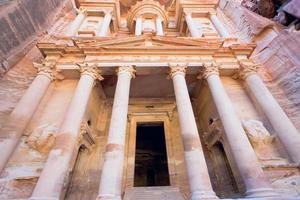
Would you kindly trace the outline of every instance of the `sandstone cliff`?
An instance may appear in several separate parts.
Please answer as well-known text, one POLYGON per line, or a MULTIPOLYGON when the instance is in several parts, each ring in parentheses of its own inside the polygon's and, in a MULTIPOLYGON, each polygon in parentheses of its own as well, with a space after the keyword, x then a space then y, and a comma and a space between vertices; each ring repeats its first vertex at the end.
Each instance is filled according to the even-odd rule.
POLYGON ((272 21, 248 10, 240 5, 240 1, 220 0, 220 8, 224 13, 232 22, 235 26, 238 33, 239 39, 248 42, 253 41, 258 45, 253 53, 252 58, 258 63, 263 64, 263 68, 261 70, 262 76, 275 97, 279 102, 298 129, 300 131, 300 80, 299 76, 300 72, 300 31, 296 31, 292 29, 288 29, 279 25, 272 21))
POLYGON ((0 5, 0 75, 6 72, 12 66, 18 62, 28 51, 35 43, 36 39, 40 36, 54 23, 57 18, 56 16, 62 9, 62 7, 66 5, 67 9, 71 9, 71 3, 69 3, 69 0, 23 0, 15 1, 17 0, 5 1, 0 0, 0 5))

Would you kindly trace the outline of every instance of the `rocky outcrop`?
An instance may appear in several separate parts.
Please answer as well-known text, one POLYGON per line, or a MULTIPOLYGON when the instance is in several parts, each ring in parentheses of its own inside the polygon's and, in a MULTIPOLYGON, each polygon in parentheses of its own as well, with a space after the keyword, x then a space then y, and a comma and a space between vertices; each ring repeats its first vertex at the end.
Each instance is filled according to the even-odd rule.
POLYGON ((1 32, 0 37, 0 75, 6 72, 12 66, 18 62, 32 47, 35 43, 34 41, 42 34, 45 29, 49 28, 56 19, 55 15, 60 11, 61 11, 63 6, 66 5, 71 9, 71 3, 67 0, 20 0, 18 1, 14 0, 12 1, 8 1, 0 2, 0 28, 1 32))

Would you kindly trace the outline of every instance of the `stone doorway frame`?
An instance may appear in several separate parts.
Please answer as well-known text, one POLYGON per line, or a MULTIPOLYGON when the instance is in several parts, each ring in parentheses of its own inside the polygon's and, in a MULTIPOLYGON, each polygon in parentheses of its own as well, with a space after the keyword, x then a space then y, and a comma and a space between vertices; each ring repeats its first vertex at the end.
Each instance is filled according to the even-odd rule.
POLYGON ((170 119, 167 113, 132 113, 131 115, 130 113, 127 129, 126 141, 125 150, 125 158, 124 169, 123 186, 124 192, 128 188, 134 188, 134 176, 135 162, 136 140, 136 132, 137 124, 140 123, 162 122, 164 127, 165 140, 166 144, 167 157, 169 176, 170 182, 170 186, 176 186, 176 176, 174 151, 172 143, 172 137, 170 125, 170 119))

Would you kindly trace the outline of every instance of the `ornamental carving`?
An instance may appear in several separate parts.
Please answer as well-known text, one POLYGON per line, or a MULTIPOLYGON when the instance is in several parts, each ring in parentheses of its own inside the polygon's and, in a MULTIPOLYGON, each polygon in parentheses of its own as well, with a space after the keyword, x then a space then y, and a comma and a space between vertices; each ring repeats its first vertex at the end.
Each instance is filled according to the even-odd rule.
POLYGON ((133 6, 132 6, 128 15, 127 21, 128 27, 131 32, 134 32, 134 26, 136 17, 145 17, 155 19, 155 18, 159 18, 163 21, 163 25, 166 26, 168 21, 167 15, 166 14, 165 7, 158 2, 159 1, 149 0, 146 0, 142 1, 137 1, 137 3, 133 6))
POLYGON ((169 63, 170 71, 169 69, 169 74, 168 78, 172 78, 177 74, 181 74, 185 76, 188 65, 187 63, 169 63))
POLYGON ((86 122, 82 122, 80 129, 79 135, 77 139, 77 147, 83 146, 88 149, 91 150, 91 149, 94 145, 95 144, 95 140, 93 136, 92 135, 92 130, 88 123, 86 122))
POLYGON ((101 75, 101 71, 98 66, 94 63, 78 63, 77 65, 79 66, 79 70, 82 76, 83 75, 87 75, 91 76, 94 80, 98 80, 100 81, 104 79, 101 75))
POLYGON ((241 60, 239 61, 238 62, 240 66, 239 75, 239 76, 242 80, 246 79, 249 75, 256 74, 257 72, 258 67, 259 65, 253 63, 252 61, 248 60, 241 60))
POLYGON ((270 135, 270 134, 263 124, 263 123, 257 120, 242 120, 242 123, 243 127, 253 146, 271 144, 274 139, 274 137, 270 135))
POLYGON ((58 127, 57 124, 44 124, 34 129, 34 130, 30 135, 26 141, 29 146, 37 151, 45 153, 50 151, 52 147, 54 144, 56 136, 56 132, 58 131, 58 127))
POLYGON ((36 68, 38 72, 37 74, 39 75, 43 75, 48 77, 52 81, 56 79, 62 80, 63 79, 64 79, 63 75, 61 75, 59 70, 57 70, 56 66, 56 62, 54 61, 50 62, 48 61, 44 61, 42 64, 33 62, 34 67, 36 68))
POLYGON ((200 79, 206 79, 211 75, 216 74, 214 75, 219 75, 219 68, 218 70, 219 66, 214 62, 210 62, 212 63, 204 63, 204 64, 200 71, 200 75, 197 77, 200 79))
POLYGON ((129 65, 130 66, 121 66, 117 68, 116 72, 118 75, 122 73, 129 73, 133 79, 134 77, 135 79, 136 69, 134 67, 129 65))

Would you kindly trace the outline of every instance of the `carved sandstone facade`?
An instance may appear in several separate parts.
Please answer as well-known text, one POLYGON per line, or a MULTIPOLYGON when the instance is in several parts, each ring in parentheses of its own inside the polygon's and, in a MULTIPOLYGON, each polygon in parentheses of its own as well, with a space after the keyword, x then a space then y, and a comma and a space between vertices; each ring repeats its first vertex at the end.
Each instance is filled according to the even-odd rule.
MULTIPOLYGON (((0 166, 0 199, 59 200, 63 199, 132 200, 162 199, 175 200, 208 200, 228 198, 299 199, 300 185, 300 133, 296 126, 265 84, 259 71, 262 67, 251 57, 256 48, 255 43, 238 37, 234 30, 238 29, 222 10, 224 1, 210 0, 159 1, 149 0, 138 1, 94 0, 80 0, 74 2, 73 19, 62 16, 54 26, 52 32, 41 37, 36 46, 44 58, 22 69, 13 68, 3 77, 3 87, 12 88, 8 83, 10 76, 35 67, 37 72, 29 86, 16 104, 10 107, 12 111, 1 115, 0 166)), ((256 35, 249 24, 250 36, 256 35)))

